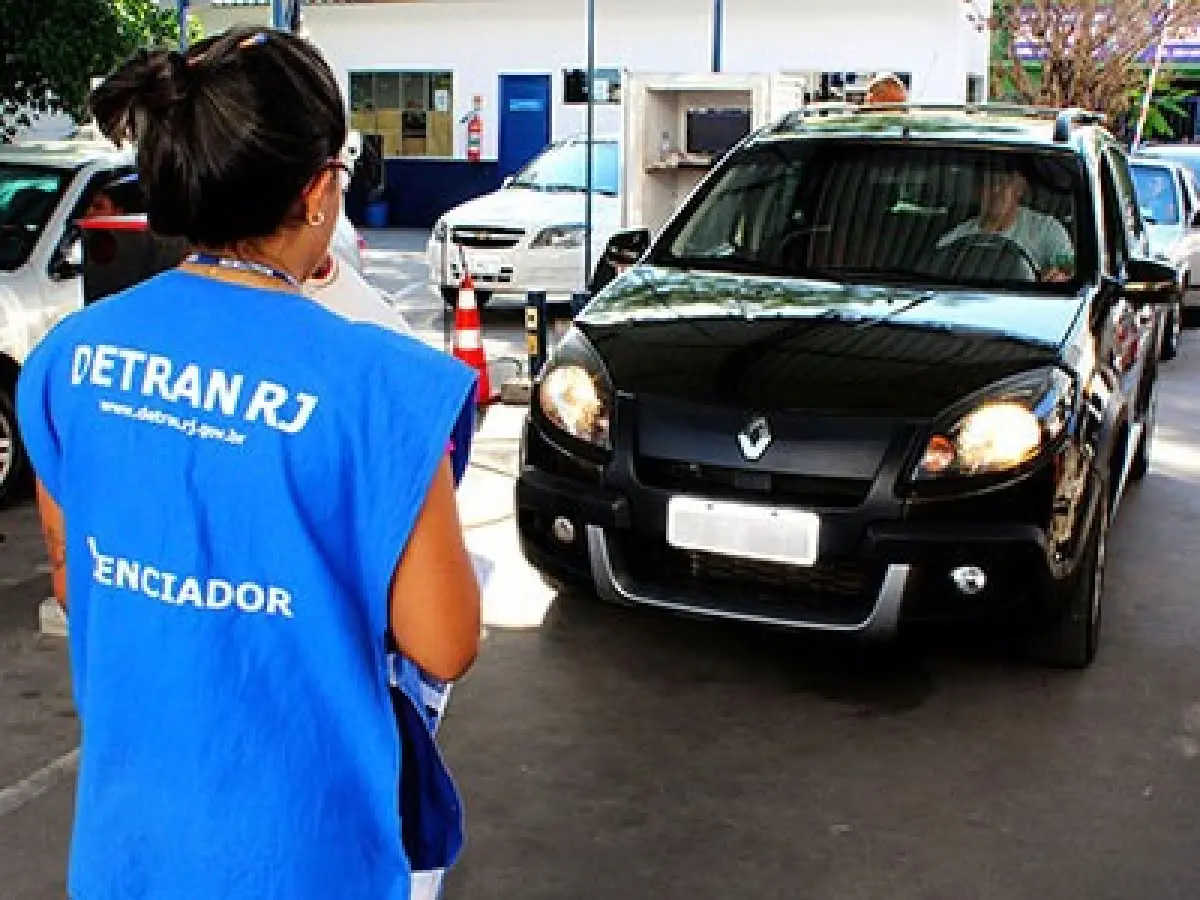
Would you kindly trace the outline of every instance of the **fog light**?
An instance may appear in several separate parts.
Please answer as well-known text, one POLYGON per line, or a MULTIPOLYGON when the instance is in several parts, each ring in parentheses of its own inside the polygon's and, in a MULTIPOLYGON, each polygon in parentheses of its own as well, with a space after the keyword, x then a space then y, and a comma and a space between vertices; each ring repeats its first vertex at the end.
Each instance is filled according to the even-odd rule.
POLYGON ((552 524, 552 534, 558 541, 565 544, 569 544, 574 542, 576 532, 574 524, 569 518, 559 516, 555 518, 552 524))
POLYGON ((980 568, 976 566, 962 566, 952 570, 950 576, 956 587, 960 592, 969 596, 977 595, 985 589, 987 582, 986 573, 980 568))

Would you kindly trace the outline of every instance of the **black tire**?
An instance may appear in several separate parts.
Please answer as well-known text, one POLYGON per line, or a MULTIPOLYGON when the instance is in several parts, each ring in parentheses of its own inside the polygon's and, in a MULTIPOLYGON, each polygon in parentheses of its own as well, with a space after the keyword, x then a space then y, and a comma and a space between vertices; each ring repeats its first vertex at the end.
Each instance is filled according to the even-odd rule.
POLYGON ((1150 459, 1157 415, 1157 384, 1151 388, 1151 394, 1144 416, 1144 425, 1130 465, 1130 469, 1128 477, 1131 482, 1142 481, 1150 470, 1150 459))
POLYGON ((1109 490, 1107 485, 1099 485, 1099 500, 1088 541, 1077 569, 1065 582, 1056 587, 1058 611, 1054 620, 1041 626, 1033 636, 1030 645, 1031 656, 1047 667, 1066 669, 1085 669, 1093 663, 1098 651, 1101 628, 1104 575, 1107 559, 1107 541, 1110 518, 1109 490))
POLYGON ((6 390, 0 388, 0 507, 7 506, 24 496, 30 483, 31 470, 26 452, 17 429, 17 424, 12 397, 6 390))
POLYGON ((1166 362, 1176 358, 1179 351, 1180 339, 1183 326, 1183 312, 1182 301, 1173 305, 1167 316, 1165 327, 1165 332, 1162 338, 1160 353, 1160 358, 1166 362))

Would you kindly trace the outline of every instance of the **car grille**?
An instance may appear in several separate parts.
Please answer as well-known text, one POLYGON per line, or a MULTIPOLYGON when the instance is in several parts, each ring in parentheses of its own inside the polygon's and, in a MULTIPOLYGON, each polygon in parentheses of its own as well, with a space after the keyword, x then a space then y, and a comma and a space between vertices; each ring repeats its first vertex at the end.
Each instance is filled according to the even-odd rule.
POLYGON ((754 561, 720 555, 680 550, 667 545, 665 541, 638 534, 616 537, 624 568, 638 584, 658 592, 720 598, 706 605, 781 618, 851 624, 865 621, 873 609, 884 576, 885 566, 847 559, 825 561, 809 567, 754 561))
POLYGON ((852 508, 862 504, 868 495, 872 482, 868 480, 810 477, 669 460, 643 456, 634 461, 637 478, 647 486, 671 491, 702 494, 713 499, 763 499, 767 497, 814 508, 852 508))
POLYGON ((451 241, 464 247, 482 249, 507 249, 516 246, 524 235, 524 231, 520 229, 497 227, 477 227, 461 226, 453 229, 451 235, 451 241))

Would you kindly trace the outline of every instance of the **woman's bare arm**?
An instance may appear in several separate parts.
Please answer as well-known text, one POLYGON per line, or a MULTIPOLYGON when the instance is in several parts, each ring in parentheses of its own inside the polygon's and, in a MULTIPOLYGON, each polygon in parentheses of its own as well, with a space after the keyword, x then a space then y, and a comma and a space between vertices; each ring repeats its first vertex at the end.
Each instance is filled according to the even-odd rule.
POLYGON ((39 481, 36 487, 37 506, 39 513, 42 533, 47 550, 51 571, 52 589, 59 606, 65 611, 67 606, 66 585, 66 564, 65 557, 66 541, 63 514, 57 503, 53 500, 39 481))
POLYGON ((401 652, 433 677, 446 681, 456 680, 468 670, 478 653, 481 626, 480 589, 464 541, 458 513, 451 465, 447 458, 440 465, 408 543, 393 575, 390 592, 390 622, 393 635, 401 652))

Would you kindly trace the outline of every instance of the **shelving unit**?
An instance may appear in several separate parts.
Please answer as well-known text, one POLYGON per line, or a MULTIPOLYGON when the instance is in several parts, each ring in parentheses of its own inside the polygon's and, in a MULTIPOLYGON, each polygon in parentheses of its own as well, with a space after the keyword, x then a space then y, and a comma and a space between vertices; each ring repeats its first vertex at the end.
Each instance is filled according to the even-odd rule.
POLYGON ((773 112, 770 105, 772 79, 769 75, 712 73, 686 74, 629 72, 623 72, 622 96, 624 108, 623 149, 622 220, 624 227, 645 227, 656 232, 686 199, 717 160, 700 155, 687 153, 688 112, 694 110, 748 110, 752 129, 767 123, 773 112), (664 153, 664 140, 670 149, 664 153))

